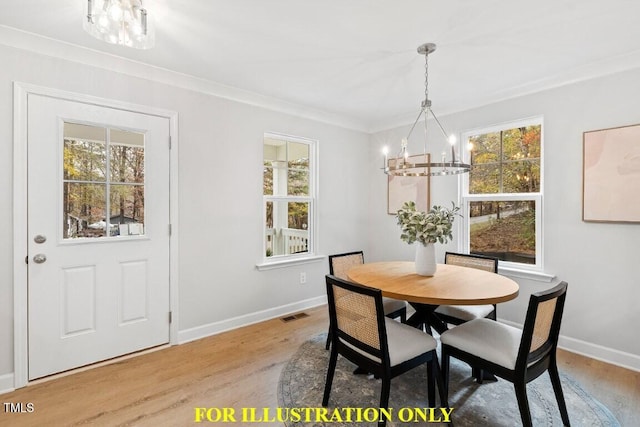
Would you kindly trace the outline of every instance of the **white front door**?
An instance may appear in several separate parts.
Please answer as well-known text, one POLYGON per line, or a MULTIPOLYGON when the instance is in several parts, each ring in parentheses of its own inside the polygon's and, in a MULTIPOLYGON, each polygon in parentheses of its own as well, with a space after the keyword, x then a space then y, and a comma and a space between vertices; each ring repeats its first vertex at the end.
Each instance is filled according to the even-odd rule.
POLYGON ((28 129, 28 376, 30 380, 166 343, 169 337, 169 119, 155 116, 29 93, 27 103, 28 129))

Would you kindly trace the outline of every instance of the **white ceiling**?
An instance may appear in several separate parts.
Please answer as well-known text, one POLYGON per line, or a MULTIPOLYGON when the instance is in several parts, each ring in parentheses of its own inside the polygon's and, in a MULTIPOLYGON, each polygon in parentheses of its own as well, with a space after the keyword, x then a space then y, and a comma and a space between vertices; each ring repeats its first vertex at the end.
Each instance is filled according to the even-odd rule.
POLYGON ((84 0, 2 0, 0 24, 93 50, 100 51, 251 92, 318 111, 343 116, 360 124, 363 129, 375 130, 412 120, 424 96, 424 57, 416 54, 416 48, 426 42, 435 42, 439 49, 429 57, 429 90, 435 112, 440 115, 571 82, 640 66, 640 0, 538 0, 534 1, 490 0, 163 0, 144 1, 156 21, 156 47, 143 51, 109 45, 93 38, 82 30, 84 0))

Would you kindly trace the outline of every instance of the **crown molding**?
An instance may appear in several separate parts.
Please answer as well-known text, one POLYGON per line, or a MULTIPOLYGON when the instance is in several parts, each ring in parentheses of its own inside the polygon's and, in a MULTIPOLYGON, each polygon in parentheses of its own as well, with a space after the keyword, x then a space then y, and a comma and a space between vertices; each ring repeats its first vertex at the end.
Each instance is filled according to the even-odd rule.
MULTIPOLYGON (((359 120, 343 115, 327 112, 237 88, 201 78, 144 63, 17 29, 0 24, 0 44, 44 55, 108 70, 118 69, 120 73, 147 80, 218 97, 306 119, 356 131, 372 134, 408 125, 415 119, 415 111, 383 120, 368 122, 359 120)), ((457 105, 453 108, 440 108, 437 112, 440 117, 469 110, 555 88, 633 69, 640 68, 640 49, 632 52, 611 57, 605 60, 586 64, 568 71, 516 86, 510 87, 471 102, 457 105)))
POLYGON ((210 95, 302 118, 361 132, 368 132, 366 124, 360 121, 341 115, 323 111, 275 98, 244 90, 212 81, 107 53, 17 29, 0 24, 0 45, 3 45, 43 55, 112 71, 117 68, 119 73, 155 82, 210 95))

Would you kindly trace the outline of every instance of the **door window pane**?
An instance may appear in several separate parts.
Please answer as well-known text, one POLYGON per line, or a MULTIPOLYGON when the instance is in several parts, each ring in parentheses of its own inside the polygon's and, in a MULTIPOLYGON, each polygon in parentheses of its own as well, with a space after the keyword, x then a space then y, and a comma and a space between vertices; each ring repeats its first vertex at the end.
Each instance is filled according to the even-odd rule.
POLYGON ((63 238, 67 239, 85 237, 102 237, 106 235, 107 226, 104 214, 106 210, 106 185, 81 183, 66 182, 63 186, 64 213, 63 238))
POLYGON ((123 131, 113 130, 110 133, 110 169, 112 182, 127 183, 144 183, 144 135, 139 133, 123 131))
POLYGON ((144 234, 144 134, 140 133, 98 126, 70 123, 64 123, 63 160, 63 238, 68 239, 92 237, 111 237, 123 235, 130 236, 144 234))
POLYGON ((112 235, 139 235, 144 234, 144 187, 136 185, 111 185, 110 190, 110 224, 116 229, 112 235))
POLYGON ((106 171, 106 129, 91 126, 65 123, 64 127, 65 137, 64 136, 63 161, 64 167, 63 175, 65 180, 94 181, 105 181, 106 171))

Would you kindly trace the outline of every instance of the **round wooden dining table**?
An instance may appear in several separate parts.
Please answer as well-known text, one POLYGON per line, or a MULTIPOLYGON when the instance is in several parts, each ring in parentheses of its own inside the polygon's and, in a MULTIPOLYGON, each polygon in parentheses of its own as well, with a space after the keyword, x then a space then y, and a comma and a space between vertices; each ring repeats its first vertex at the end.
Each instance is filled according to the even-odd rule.
POLYGON ((423 325, 433 328, 441 333, 448 328, 438 317, 433 311, 440 305, 478 305, 499 303, 515 299, 519 292, 519 286, 514 280, 492 272, 449 264, 438 264, 434 276, 421 276, 415 273, 415 262, 392 261, 368 263, 355 266, 346 273, 350 281, 370 287, 380 289, 385 297, 408 301, 416 309, 416 313, 406 322, 417 327, 423 325))

